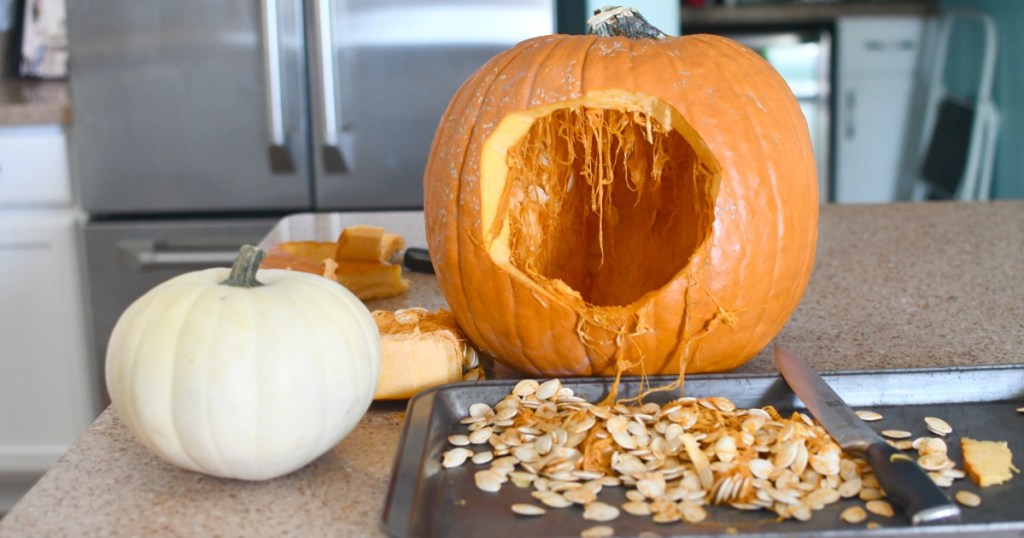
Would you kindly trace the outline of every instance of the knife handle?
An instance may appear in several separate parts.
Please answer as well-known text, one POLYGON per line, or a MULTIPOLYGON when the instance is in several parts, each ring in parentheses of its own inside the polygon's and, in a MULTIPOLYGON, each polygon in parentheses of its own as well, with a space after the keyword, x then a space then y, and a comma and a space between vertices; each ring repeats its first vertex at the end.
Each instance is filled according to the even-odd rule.
POLYGON ((878 442, 868 446, 865 457, 875 472, 875 475, 886 495, 895 505, 902 507, 913 525, 958 522, 960 517, 960 510, 938 487, 933 481, 910 456, 884 442, 878 442))

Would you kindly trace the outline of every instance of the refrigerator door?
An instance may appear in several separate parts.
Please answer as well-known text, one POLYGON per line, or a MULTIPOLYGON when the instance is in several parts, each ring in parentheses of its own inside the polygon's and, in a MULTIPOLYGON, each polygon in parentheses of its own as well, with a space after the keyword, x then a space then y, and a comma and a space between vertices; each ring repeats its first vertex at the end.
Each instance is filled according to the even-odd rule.
POLYGON ((311 0, 307 5, 314 166, 317 210, 422 208, 423 201, 422 175, 436 127, 452 96, 469 75, 497 53, 526 38, 552 33, 556 29, 554 0, 311 0))
POLYGON ((180 0, 173 2, 138 2, 134 0, 67 0, 72 75, 73 135, 83 207, 92 214, 307 209, 312 200, 308 153, 308 130, 302 0, 180 0))
POLYGON ((87 223, 84 228, 85 259, 92 316, 92 327, 95 340, 94 362, 102 373, 109 338, 115 324, 122 313, 133 301, 158 284, 182 273, 213 267, 229 267, 243 244, 256 244, 276 225, 277 219, 240 219, 236 220, 195 219, 185 220, 112 221, 87 223))

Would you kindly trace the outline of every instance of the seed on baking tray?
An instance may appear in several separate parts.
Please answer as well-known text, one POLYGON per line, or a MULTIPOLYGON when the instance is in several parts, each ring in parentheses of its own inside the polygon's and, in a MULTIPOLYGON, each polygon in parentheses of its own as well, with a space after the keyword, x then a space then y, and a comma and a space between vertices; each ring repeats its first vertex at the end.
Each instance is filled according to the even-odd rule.
POLYGON ((981 497, 974 493, 966 490, 960 490, 955 495, 955 500, 962 505, 970 507, 976 507, 980 505, 982 500, 981 497))
POLYGON ((565 508, 572 505, 573 503, 557 492, 549 491, 534 491, 530 495, 545 505, 552 508, 565 508))
POLYGON ((540 384, 536 390, 535 395, 538 400, 547 400, 558 394, 560 389, 562 388, 560 382, 556 377, 540 384))
POLYGON ((511 510, 517 514, 527 516, 537 516, 545 514, 546 510, 541 507, 527 503, 516 503, 511 505, 511 510))
POLYGON ((918 458, 917 463, 923 469, 929 471, 939 471, 947 468, 951 468, 954 464, 945 454, 937 453, 929 453, 918 458))
POLYGON ((1024 414, 1024 407, 1020 407, 1015 410, 1019 413, 1020 413, 1024 414))
POLYGON ((468 436, 464 434, 452 434, 454 435, 449 435, 447 439, 449 443, 454 446, 465 446, 470 444, 468 436))
POLYGON ((632 515, 650 517, 655 523, 698 522, 709 517, 704 504, 717 504, 741 510, 771 510, 784 519, 808 520, 816 512, 845 498, 860 497, 867 502, 884 497, 864 460, 845 455, 828 433, 802 412, 784 416, 772 407, 739 409, 730 399, 682 397, 661 404, 631 400, 613 403, 591 404, 556 379, 520 381, 500 402, 473 404, 460 422, 465 432, 452 435, 448 442, 458 448, 445 453, 445 467, 471 460, 490 467, 473 474, 478 489, 496 493, 507 481, 520 488, 530 488, 535 508, 553 509, 582 504, 585 519, 604 522, 617 518, 622 510, 632 515), (618 507, 600 501, 602 487, 625 487, 627 502, 618 507), (490 449, 474 453, 459 443, 490 449))
POLYGON ((861 506, 851 506, 842 511, 840 515, 840 519, 845 522, 853 524, 862 522, 867 518, 867 513, 861 506))
POLYGON ((445 468, 451 468, 461 466, 470 457, 474 454, 471 450, 459 447, 446 451, 443 455, 442 466, 445 468))
POLYGON ((592 526, 581 531, 580 536, 582 538, 608 538, 614 536, 614 529, 607 526, 592 526))
POLYGON ((639 516, 647 516, 652 514, 650 505, 646 502, 642 501, 629 501, 620 506, 622 510, 632 515, 639 516))
POLYGON ((883 417, 881 414, 874 411, 866 410, 858 410, 854 412, 859 418, 865 421, 877 421, 882 419, 883 417))
POLYGON ((478 464, 479 465, 487 463, 493 460, 494 456, 492 451, 481 451, 483 452, 478 452, 472 455, 471 460, 474 464, 478 464))
POLYGON ((502 484, 507 478, 493 470, 483 470, 475 473, 474 478, 477 488, 483 491, 490 492, 496 492, 500 490, 502 484))
POLYGON ((892 439, 904 439, 909 438, 913 435, 909 431, 894 429, 881 430, 881 434, 886 437, 892 439))
POLYGON ((929 416, 924 419, 928 430, 940 436, 945 436, 953 431, 952 427, 945 421, 939 418, 929 416))
POLYGON ((620 513, 619 509, 611 505, 598 501, 594 501, 584 506, 583 518, 590 521, 607 522, 618 518, 620 513))
POLYGON ((890 517, 894 516, 894 511, 889 502, 879 499, 872 500, 865 503, 865 508, 870 512, 879 516, 890 517))

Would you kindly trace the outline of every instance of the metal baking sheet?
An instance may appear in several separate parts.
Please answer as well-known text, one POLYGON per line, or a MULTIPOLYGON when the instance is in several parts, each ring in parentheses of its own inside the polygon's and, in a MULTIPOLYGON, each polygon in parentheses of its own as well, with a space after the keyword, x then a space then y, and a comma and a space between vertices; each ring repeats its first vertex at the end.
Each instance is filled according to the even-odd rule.
MULTIPOLYGON (((509 507, 514 502, 533 502, 527 490, 506 483, 498 493, 485 493, 474 487, 473 471, 487 467, 471 464, 444 470, 440 465, 442 451, 449 449, 447 435, 466 430, 458 422, 473 402, 497 403, 507 394, 518 380, 494 380, 443 386, 421 393, 409 402, 382 519, 383 529, 391 536, 457 537, 488 536, 530 536, 579 537, 582 530, 599 524, 582 519, 580 507, 549 509, 545 515, 530 518, 513 514, 509 507)), ((959 437, 1009 442, 1016 467, 1024 467, 1024 416, 1015 410, 1024 404, 1024 365, 986 367, 839 372, 823 376, 854 409, 869 408, 883 414, 885 419, 870 424, 876 431, 892 428, 911 430, 915 436, 929 435, 923 420, 925 416, 939 416, 951 424, 955 431, 947 437, 950 457, 963 468, 959 437)), ((623 514, 609 525, 617 536, 652 537, 691 536, 820 536, 824 537, 871 536, 1024 536, 1024 476, 1018 475, 1003 485, 979 488, 964 477, 945 490, 951 496, 963 488, 980 494, 984 502, 977 508, 964 508, 960 524, 910 527, 899 512, 893 519, 871 515, 865 523, 852 525, 839 521, 840 511, 862 501, 844 500, 816 512, 810 522, 778 521, 768 511, 746 512, 723 507, 708 507, 709 518, 701 524, 656 524, 649 518, 623 514), (867 521, 877 522, 882 528, 867 529, 867 521)), ((775 406, 782 413, 805 409, 779 375, 723 375, 688 375, 685 385, 686 396, 726 396, 742 407, 775 406)), ((563 379, 563 384, 593 403, 608 393, 610 380, 602 378, 563 379)), ((625 488, 604 488, 598 499, 618 506, 625 502, 625 488)), ((625 397, 636 394, 640 379, 628 378, 620 389, 625 397)), ((666 383, 672 378, 650 378, 651 385, 666 383)), ((662 403, 671 395, 646 400, 662 403)))

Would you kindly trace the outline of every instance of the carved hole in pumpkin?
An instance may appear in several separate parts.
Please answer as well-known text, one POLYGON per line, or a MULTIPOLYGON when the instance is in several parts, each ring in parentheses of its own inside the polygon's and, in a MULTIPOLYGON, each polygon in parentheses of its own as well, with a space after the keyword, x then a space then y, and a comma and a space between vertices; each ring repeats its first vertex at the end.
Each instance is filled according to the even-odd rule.
POLYGON ((524 136, 509 148, 506 161, 509 170, 505 186, 510 263, 538 282, 561 281, 576 291, 585 303, 600 306, 627 305, 670 282, 687 265, 698 248, 712 232, 718 166, 706 149, 699 151, 677 130, 663 128, 655 118, 645 112, 577 106, 555 110, 534 120, 524 136))

